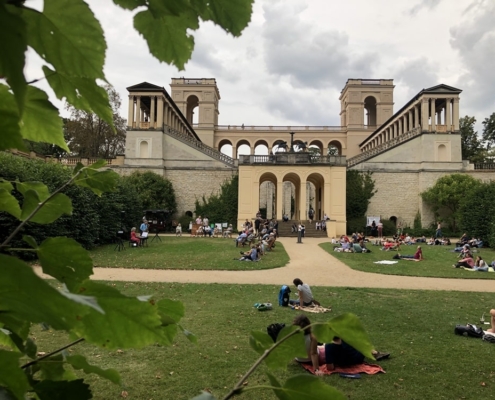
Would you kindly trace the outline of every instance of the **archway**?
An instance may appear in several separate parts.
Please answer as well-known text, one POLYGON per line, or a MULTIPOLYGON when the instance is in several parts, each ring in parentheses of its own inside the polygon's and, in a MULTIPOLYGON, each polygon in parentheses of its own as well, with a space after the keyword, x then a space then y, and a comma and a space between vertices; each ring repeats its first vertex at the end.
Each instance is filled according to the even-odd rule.
POLYGON ((335 140, 332 140, 328 145, 327 155, 335 156, 342 155, 342 145, 339 141, 335 140))
POLYGON ((251 155, 251 148, 250 143, 246 140, 241 140, 237 142, 236 147, 236 153, 234 158, 238 158, 240 154, 241 155, 251 155))
POLYGON ((301 210, 301 206, 302 202, 300 197, 301 193, 300 186, 301 188, 301 180, 298 174, 294 173, 288 173, 282 178, 283 184, 283 190, 281 202, 283 211, 284 209, 291 219, 300 219, 304 212, 304 210, 301 210))
POLYGON ((141 141, 139 146, 139 150, 140 158, 149 158, 149 145, 147 141, 141 141))
POLYGON ((222 140, 218 145, 218 150, 222 153, 230 157, 235 158, 236 158, 235 155, 232 154, 233 147, 231 142, 229 141, 231 140, 222 140))
POLYGON ((187 120, 191 125, 198 124, 199 122, 199 113, 195 113, 194 111, 199 105, 199 101, 198 97, 194 95, 190 95, 187 99, 187 105, 186 116, 187 120))
POLYGON ((365 125, 368 127, 375 127, 377 124, 377 112, 376 108, 377 104, 377 100, 373 96, 369 96, 365 98, 364 103, 364 110, 365 114, 364 117, 365 125))
POLYGON ((259 184, 259 209, 261 212, 263 218, 267 218, 269 219, 273 218, 276 214, 277 178, 273 173, 265 173, 260 177, 259 184))
POLYGON ((325 212, 329 213, 329 210, 323 210, 323 204, 325 204, 324 191, 324 178, 321 174, 317 173, 313 173, 308 176, 307 181, 307 210, 311 207, 314 209, 314 220, 322 220, 325 212))
POLYGON ((255 143, 254 150, 254 154, 257 155, 267 155, 269 154, 269 150, 268 143, 264 140, 259 140, 255 143))

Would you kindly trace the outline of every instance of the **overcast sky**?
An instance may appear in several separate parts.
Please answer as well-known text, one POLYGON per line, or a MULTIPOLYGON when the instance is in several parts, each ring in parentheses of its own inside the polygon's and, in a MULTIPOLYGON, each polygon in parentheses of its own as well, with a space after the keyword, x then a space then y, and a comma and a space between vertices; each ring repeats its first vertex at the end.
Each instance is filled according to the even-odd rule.
POLYGON ((270 125, 340 125, 338 96, 348 78, 395 79, 395 111, 422 89, 442 83, 462 89, 460 108, 462 115, 474 115, 478 120, 478 130, 481 121, 495 111, 495 56, 495 0, 345 0, 256 0, 251 22, 240 38, 234 38, 210 23, 202 23, 200 29, 194 32, 196 48, 184 72, 157 61, 149 54, 146 43, 132 27, 132 13, 121 9, 108 1, 90 0, 89 4, 104 28, 108 46, 105 70, 107 78, 116 88, 123 98, 122 114, 127 119, 127 87, 145 81, 165 87, 170 92, 171 77, 215 78, 221 94, 219 124, 270 125))

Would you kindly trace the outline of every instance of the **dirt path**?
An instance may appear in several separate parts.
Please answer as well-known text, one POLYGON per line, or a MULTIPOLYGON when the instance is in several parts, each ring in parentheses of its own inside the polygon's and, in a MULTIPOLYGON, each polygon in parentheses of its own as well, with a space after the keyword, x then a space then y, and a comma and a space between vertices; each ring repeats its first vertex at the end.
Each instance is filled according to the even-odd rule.
MULTIPOLYGON (((100 280, 160 282, 199 283, 265 284, 290 284, 294 278, 298 277, 314 286, 359 287, 411 289, 495 292, 495 283, 491 280, 453 279, 402 276, 375 274, 353 270, 317 245, 328 240, 323 238, 307 238, 303 240, 303 244, 297 244, 294 238, 285 237, 278 239, 284 246, 290 258, 290 262, 285 267, 268 270, 246 271, 222 271, 160 270, 117 268, 95 268, 93 279, 100 280)), ((36 268, 37 272, 41 274, 41 268, 36 268)))

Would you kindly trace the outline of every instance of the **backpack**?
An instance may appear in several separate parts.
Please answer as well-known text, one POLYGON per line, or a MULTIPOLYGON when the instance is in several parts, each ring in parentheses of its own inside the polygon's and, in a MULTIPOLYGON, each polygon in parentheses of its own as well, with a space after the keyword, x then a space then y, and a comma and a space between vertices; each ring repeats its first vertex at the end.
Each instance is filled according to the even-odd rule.
POLYGON ((276 342, 276 340, 280 331, 285 327, 285 324, 283 323, 273 323, 267 327, 267 332, 274 342, 276 342))
POLYGON ((456 325, 455 330, 455 334, 471 337, 478 338, 482 338, 484 332, 483 332, 482 328, 475 326, 477 325, 470 324, 466 324, 468 325, 456 325))
POLYGON ((283 285, 280 290, 279 292, 278 303, 279 301, 279 306, 283 306, 286 307, 289 305, 290 295, 291 290, 290 289, 287 285, 283 285))

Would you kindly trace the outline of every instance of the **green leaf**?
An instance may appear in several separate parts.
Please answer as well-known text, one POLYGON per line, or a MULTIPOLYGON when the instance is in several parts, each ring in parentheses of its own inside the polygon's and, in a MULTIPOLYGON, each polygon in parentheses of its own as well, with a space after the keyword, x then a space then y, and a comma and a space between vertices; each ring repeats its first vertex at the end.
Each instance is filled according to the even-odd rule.
MULTIPOLYGON (((20 119, 19 110, 14 96, 6 85, 0 84, 0 150, 16 149, 23 150, 27 150, 21 134, 19 123, 20 119)), ((6 58, 10 55, 6 54, 6 58)))
POLYGON ((37 356, 37 346, 35 342, 30 338, 29 337, 26 341, 25 346, 25 351, 26 355, 32 359, 35 359, 37 356))
POLYGON ((185 311, 183 303, 179 301, 175 301, 168 299, 163 299, 159 301, 158 300, 157 305, 159 314, 164 325, 169 324, 178 323, 183 316, 184 318, 185 311))
POLYGON ((25 197, 28 190, 32 190, 36 192, 40 201, 46 200, 50 195, 49 189, 44 183, 40 182, 16 182, 16 189, 25 197))
POLYGON ((193 398, 192 400, 216 400, 216 398, 214 396, 207 392, 203 391, 200 395, 193 398))
POLYGON ((273 387, 273 390, 278 399, 283 400, 325 400, 329 399, 336 400, 347 400, 346 396, 336 389, 326 384, 317 376, 307 374, 305 375, 298 375, 290 377, 282 387, 272 375, 268 374, 269 379, 273 387))
POLYGON ((107 163, 106 160, 102 159, 99 159, 99 160, 92 164, 87 167, 89 169, 97 170, 98 169, 106 167, 107 163))
POLYGON ((4 346, 9 348, 12 350, 17 350, 17 347, 13 341, 11 336, 12 332, 9 330, 4 328, 0 328, 0 346, 4 346))
POLYGON ((32 247, 32 248, 37 249, 38 247, 38 245, 36 241, 32 236, 28 235, 23 235, 22 240, 32 247))
POLYGON ((179 70, 183 70, 186 62, 190 59, 194 46, 194 38, 186 31, 189 29, 195 30, 199 27, 198 18, 196 14, 191 10, 185 12, 179 16, 175 16, 171 15, 154 17, 151 11, 147 10, 134 15, 134 27, 144 38, 147 41, 150 52, 154 56, 160 61, 175 65, 179 70))
POLYGON ((44 142, 57 145, 68 152, 70 151, 64 139, 63 128, 63 124, 62 120, 59 116, 58 110, 48 99, 47 94, 43 91, 32 86, 28 86, 25 98, 24 108, 24 112, 22 116, 21 127, 21 134, 25 139, 37 142, 44 142))
POLYGON ((96 114, 110 125, 113 126, 113 112, 108 97, 107 91, 96 83, 95 79, 66 75, 55 71, 43 65, 43 70, 46 78, 55 93, 57 98, 61 100, 65 98, 68 103, 81 110, 96 114))
POLYGON ((28 25, 28 44, 46 61, 52 65, 57 72, 66 76, 80 77, 105 80, 103 70, 106 45, 102 29, 100 24, 87 4, 81 0, 45 0, 42 13, 29 8, 24 9, 24 17, 28 25))
POLYGON ((111 349, 135 347, 139 348, 154 343, 159 343, 170 346, 177 330, 176 325, 169 325, 163 328, 157 307, 150 302, 143 302, 134 297, 128 297, 122 294, 117 290, 108 286, 88 280, 80 286, 79 294, 96 297, 100 306, 105 311, 105 315, 92 310, 80 320, 75 329, 78 334, 94 344, 111 349))
POLYGON ((61 354, 57 354, 48 358, 43 359, 37 362, 38 367, 39 367, 41 372, 41 376, 43 380, 55 381, 59 381, 64 380, 66 371, 64 367, 64 359, 61 354))
POLYGON ((5 6, 4 4, 0 4, 0 25, 3 29, 0 29, 0 43, 2 43, 2 51, 0 54, 0 77, 5 77, 14 94, 20 114, 22 113, 26 88, 26 80, 23 72, 25 63, 25 53, 27 50, 26 25, 22 18, 16 13, 14 8, 5 6), (14 13, 9 13, 11 9, 14 13))
POLYGON ((242 31, 249 23, 251 19, 253 0, 192 0, 191 2, 198 11, 200 16, 204 21, 209 20, 223 28, 226 32, 230 33, 234 36, 240 36, 242 31))
POLYGON ((120 384, 121 379, 119 374, 116 370, 112 369, 108 369, 104 370, 96 366, 91 365, 87 362, 86 358, 80 355, 75 355, 66 357, 66 362, 72 365, 75 369, 80 370, 82 369, 86 374, 94 373, 116 384, 120 384))
POLYGON ((138 7, 146 5, 146 0, 113 0, 115 4, 125 9, 129 10, 133 10, 138 7))
POLYGON ((79 380, 63 381, 54 381, 44 380, 37 384, 33 387, 40 400, 88 400, 93 398, 88 384, 84 383, 83 379, 77 379, 79 380))
POLYGON ((197 345, 198 343, 197 337, 191 332, 185 329, 179 324, 178 323, 178 327, 190 342, 197 345))
POLYGON ((0 303, 5 314, 0 313, 0 320, 13 329, 13 324, 8 322, 15 322, 12 316, 19 320, 23 320, 35 323, 46 323, 58 330, 69 330, 82 316, 88 312, 88 308, 82 306, 68 299, 42 279, 35 274, 31 266, 13 257, 0 254, 0 298, 0 303), (10 313, 11 319, 6 318, 10 313))
POLYGON ((92 190, 96 195, 101 196, 102 193, 107 192, 115 191, 117 187, 119 180, 119 175, 113 171, 110 170, 100 171, 90 168, 83 168, 74 181, 75 185, 86 187, 92 190))
POLYGON ((373 347, 365 330, 364 327, 356 315, 350 313, 346 313, 336 317, 325 323, 312 325, 312 331, 316 338, 321 342, 331 342, 334 336, 340 337, 343 340, 367 357, 373 359, 372 353, 373 347))
POLYGON ((22 355, 23 354, 10 351, 0 350, 0 385, 8 388, 19 400, 24 398, 24 393, 28 390, 29 386, 26 376, 20 367, 19 360, 22 355))
POLYGON ((190 2, 187 0, 149 0, 148 7, 152 14, 156 17, 160 16, 165 17, 172 15, 179 16, 186 11, 191 8, 190 2))
MULTIPOLYGON (((289 362, 296 357, 307 357, 303 333, 301 331, 300 333, 293 335, 288 339, 282 342, 266 357, 265 362, 269 368, 276 369, 286 369, 289 362)), ((273 341, 269 335, 264 332, 255 331, 251 333, 250 344, 253 349, 260 354, 263 354, 265 351, 274 346, 273 341)), ((279 341, 299 328, 295 326, 287 326, 278 334, 279 341)))
POLYGON ((19 220, 21 216, 21 210, 19 204, 17 200, 10 192, 11 191, 0 187, 0 211, 4 211, 7 212, 19 220))
POLYGON ((42 242, 38 249, 37 253, 44 273, 49 275, 64 283, 71 289, 78 283, 82 282, 88 278, 93 274, 92 261, 87 251, 77 242, 73 239, 64 237, 58 237, 54 238, 49 238, 42 242))
MULTIPOLYGON (((58 193, 45 203, 29 221, 41 224, 48 224, 58 219, 63 214, 72 215, 72 203, 69 197, 62 193, 58 193)), ((28 190, 25 194, 20 220, 26 220, 41 202, 37 194, 34 190, 28 190)))

